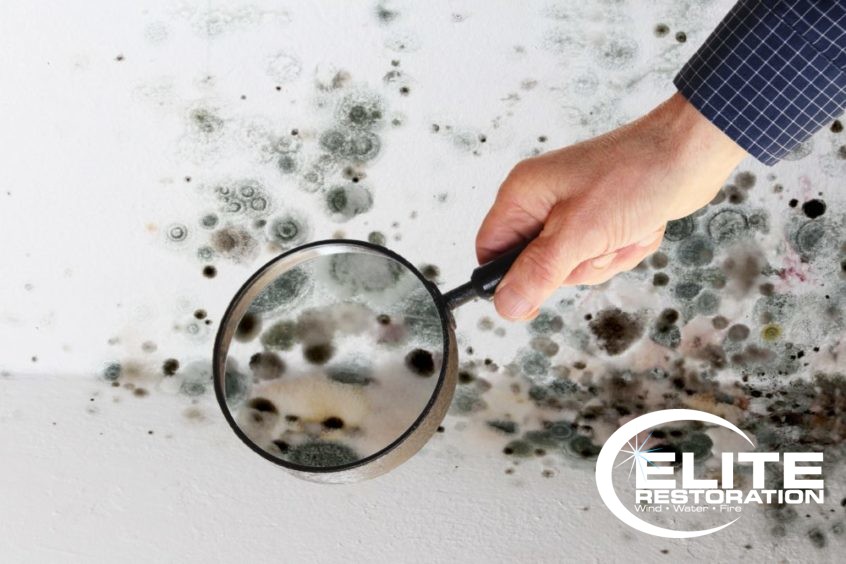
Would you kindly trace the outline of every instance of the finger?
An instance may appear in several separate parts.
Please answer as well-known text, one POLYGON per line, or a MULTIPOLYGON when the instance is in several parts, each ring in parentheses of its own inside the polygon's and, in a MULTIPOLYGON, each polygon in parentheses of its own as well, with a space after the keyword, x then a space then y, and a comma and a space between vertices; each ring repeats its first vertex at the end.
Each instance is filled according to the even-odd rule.
POLYGON ((524 241, 534 238, 540 231, 553 203, 542 196, 542 191, 538 187, 538 167, 530 161, 523 161, 514 167, 498 191, 495 201, 482 223, 476 238, 476 250, 479 264, 487 262, 524 241))
POLYGON ((591 285, 602 284, 618 274, 634 268, 660 247, 663 239, 664 226, 637 243, 622 248, 616 251, 580 263, 567 278, 563 284, 567 285, 591 285))
POLYGON ((554 208, 541 232, 518 257, 497 288, 494 299, 498 314, 509 319, 528 319, 532 314, 563 282, 572 270, 587 256, 595 256, 604 250, 604 239, 600 230, 591 228, 592 219, 576 215, 566 208, 566 203, 560 203, 554 208))

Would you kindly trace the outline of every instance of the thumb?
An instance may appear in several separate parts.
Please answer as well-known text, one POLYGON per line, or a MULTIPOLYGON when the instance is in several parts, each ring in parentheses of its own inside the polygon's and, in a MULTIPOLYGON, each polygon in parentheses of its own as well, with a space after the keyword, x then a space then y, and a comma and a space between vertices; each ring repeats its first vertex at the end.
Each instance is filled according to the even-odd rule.
POLYGON ((571 271, 585 259, 602 253, 604 249, 592 249, 595 245, 592 237, 585 237, 591 230, 581 230, 581 234, 575 233, 573 221, 562 221, 561 213, 556 219, 553 213, 543 230, 526 248, 518 257, 496 289, 494 300, 497 311, 503 317, 516 320, 533 317, 535 312, 552 293, 561 286, 571 271))

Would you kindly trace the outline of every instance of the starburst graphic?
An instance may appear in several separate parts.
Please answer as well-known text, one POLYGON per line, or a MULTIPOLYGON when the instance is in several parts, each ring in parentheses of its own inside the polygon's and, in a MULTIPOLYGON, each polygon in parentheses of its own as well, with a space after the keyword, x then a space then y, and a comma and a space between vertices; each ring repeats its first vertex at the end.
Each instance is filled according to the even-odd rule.
POLYGON ((638 444, 638 436, 634 435, 634 447, 629 440, 628 445, 631 450, 621 449, 620 452, 630 454, 630 456, 615 466, 615 468, 620 466, 631 460, 631 465, 628 477, 630 479, 635 466, 637 466, 645 478, 644 463, 656 466, 646 455, 647 454, 661 449, 655 448, 647 450, 643 450, 645 446, 648 442, 653 432, 650 432, 646 439, 642 443, 638 444))

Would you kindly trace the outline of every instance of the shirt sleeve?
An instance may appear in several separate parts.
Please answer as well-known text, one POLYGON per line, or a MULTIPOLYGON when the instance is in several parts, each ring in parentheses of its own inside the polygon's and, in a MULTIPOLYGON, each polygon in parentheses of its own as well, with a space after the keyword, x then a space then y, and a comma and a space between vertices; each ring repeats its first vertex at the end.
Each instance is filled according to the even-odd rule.
POLYGON ((772 165, 846 109, 846 0, 740 0, 673 80, 675 86, 700 112, 750 154, 765 164, 772 165))

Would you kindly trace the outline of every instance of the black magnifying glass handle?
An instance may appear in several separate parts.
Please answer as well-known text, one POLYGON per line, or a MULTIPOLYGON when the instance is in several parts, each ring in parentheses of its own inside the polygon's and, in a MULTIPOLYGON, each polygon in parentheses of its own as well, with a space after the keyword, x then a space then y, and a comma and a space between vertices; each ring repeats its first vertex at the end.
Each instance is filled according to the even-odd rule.
POLYGON ((489 299, 493 297, 496 288, 521 252, 527 247, 530 241, 526 241, 513 248, 496 258, 474 269, 469 282, 461 285, 443 295, 447 307, 451 310, 477 298, 489 299))

